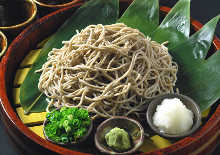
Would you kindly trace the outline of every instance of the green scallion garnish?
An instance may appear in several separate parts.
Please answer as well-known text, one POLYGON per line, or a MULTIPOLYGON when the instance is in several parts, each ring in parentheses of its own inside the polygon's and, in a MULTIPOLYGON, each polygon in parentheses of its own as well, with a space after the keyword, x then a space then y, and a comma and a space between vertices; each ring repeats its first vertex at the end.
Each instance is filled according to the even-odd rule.
POLYGON ((82 108, 71 108, 63 107, 59 110, 56 110, 49 113, 47 113, 46 118, 48 122, 45 126, 45 134, 46 134, 48 138, 55 142, 60 143, 69 143, 73 141, 76 141, 80 139, 86 134, 91 123, 91 118, 90 120, 89 114, 87 110, 82 108))

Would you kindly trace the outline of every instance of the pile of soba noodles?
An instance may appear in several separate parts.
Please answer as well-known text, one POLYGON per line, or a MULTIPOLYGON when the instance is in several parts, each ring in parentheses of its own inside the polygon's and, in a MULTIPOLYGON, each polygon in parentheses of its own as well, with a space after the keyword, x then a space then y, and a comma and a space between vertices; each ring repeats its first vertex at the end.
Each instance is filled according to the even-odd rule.
POLYGON ((122 23, 118 23, 111 25, 91 25, 76 34, 68 41, 63 41, 63 47, 59 49, 53 49, 49 52, 47 61, 38 72, 41 72, 38 87, 47 97, 49 102, 47 112, 51 106, 58 107, 62 106, 73 107, 81 107, 86 108, 89 112, 94 113, 94 117, 109 117, 117 115, 129 116, 130 115, 137 115, 143 109, 143 105, 149 100, 161 94, 172 93, 176 82, 177 64, 172 59, 168 52, 167 47, 154 41, 144 35, 136 29, 131 28, 122 23))

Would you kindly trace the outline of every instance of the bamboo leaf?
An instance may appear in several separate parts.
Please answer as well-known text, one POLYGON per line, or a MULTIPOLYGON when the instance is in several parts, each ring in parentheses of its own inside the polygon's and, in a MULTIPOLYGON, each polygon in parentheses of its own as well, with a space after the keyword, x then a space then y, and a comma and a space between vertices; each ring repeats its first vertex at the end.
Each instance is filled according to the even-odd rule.
POLYGON ((180 64, 182 67, 184 69, 193 65, 198 65, 196 64, 201 62, 200 61, 204 60, 211 45, 213 38, 216 26, 220 17, 220 15, 218 16, 217 16, 212 19, 206 24, 198 31, 190 37, 187 41, 183 42, 175 47, 173 48, 175 49, 170 50, 171 53, 180 64))
POLYGON ((220 74, 219 70, 220 66, 220 50, 207 59, 205 59, 213 39, 215 28, 220 17, 218 15, 205 25, 197 32, 193 35, 186 41, 177 46, 171 51, 170 51, 175 60, 178 64, 179 68, 177 82, 176 86, 180 89, 180 93, 187 95, 194 99, 199 105, 202 111, 206 110, 209 107, 218 99, 220 98, 220 79, 219 81, 220 74))
POLYGON ((80 30, 91 24, 110 24, 115 23, 118 18, 119 4, 118 0, 90 0, 78 9, 59 29, 48 41, 43 48, 36 61, 33 65, 25 80, 21 86, 21 91, 20 95, 21 105, 26 113, 33 112, 40 112, 45 111, 47 104, 45 100, 46 96, 38 90, 38 80, 41 74, 36 74, 35 71, 41 68, 44 63, 46 62, 49 51, 53 48, 61 48, 63 40, 68 40, 75 34, 76 30, 80 30))
POLYGON ((208 22, 205 27, 196 33, 191 37, 190 36, 189 43, 191 40, 191 46, 196 46, 194 47, 193 48, 193 52, 192 52, 194 60, 195 59, 205 59, 207 55, 207 53, 211 45, 213 38, 213 34, 214 36, 215 29, 220 17, 220 15, 218 16, 217 16, 208 22), (197 40, 196 41, 196 42, 193 41, 197 40))
POLYGON ((132 3, 126 10, 122 16, 118 21, 119 22, 125 23, 127 26, 138 29, 147 36, 150 33, 156 29, 159 24, 159 4, 158 0, 136 0, 132 2, 132 3))
POLYGON ((158 28, 150 35, 152 39, 152 40, 156 41, 160 43, 167 41, 169 42, 168 47, 170 49, 180 43, 184 41, 189 37, 190 29, 190 0, 179 0, 176 4, 167 15, 162 22, 158 28))

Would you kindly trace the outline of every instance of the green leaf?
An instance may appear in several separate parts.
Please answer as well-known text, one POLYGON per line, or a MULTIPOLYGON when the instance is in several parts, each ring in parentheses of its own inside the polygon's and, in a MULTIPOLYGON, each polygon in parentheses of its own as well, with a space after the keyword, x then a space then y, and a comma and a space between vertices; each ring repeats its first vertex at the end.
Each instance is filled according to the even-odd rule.
POLYGON ((217 16, 210 21, 199 30, 186 41, 177 46, 171 51, 170 51, 175 60, 178 64, 179 68, 176 86, 180 89, 180 93, 187 95, 194 99, 197 102, 201 109, 201 112, 205 110, 213 104, 216 100, 220 98, 220 79, 219 81, 220 74, 219 70, 220 66, 220 51, 218 51, 211 56, 207 59, 205 59, 208 51, 211 45, 216 26, 220 16, 217 16))
POLYGON ((150 33, 156 29, 159 24, 159 7, 158 0, 136 0, 132 2, 132 3, 126 10, 122 16, 117 22, 121 22, 126 24, 127 26, 138 29, 147 36, 150 33))
POLYGON ((53 48, 58 48, 62 47, 62 40, 69 40, 76 32, 76 30, 80 30, 91 24, 110 24, 115 23, 118 18, 119 4, 118 0, 90 0, 77 10, 59 29, 49 40, 45 45, 42 50, 36 61, 33 65, 30 71, 21 86, 21 90, 20 95, 21 105, 26 113, 33 112, 40 112, 45 111, 47 104, 45 100, 47 97, 38 90, 38 82, 40 75, 34 72, 39 69, 40 69, 45 62, 46 62, 49 51, 53 48))
POLYGON ((176 4, 167 15, 162 22, 158 28, 151 34, 150 33, 151 39, 160 43, 167 41, 169 42, 168 47, 168 48, 172 49, 171 48, 184 41, 189 37, 190 29, 190 0, 179 0, 176 4))
POLYGON ((213 40, 213 36, 216 28, 216 26, 219 20, 220 16, 220 15, 218 16, 217 16, 208 22, 199 32, 194 34, 189 40, 189 43, 191 40, 191 45, 196 47, 193 47, 193 52, 192 52, 194 60, 195 59, 202 59, 206 58, 208 51, 211 45, 211 41, 213 40))

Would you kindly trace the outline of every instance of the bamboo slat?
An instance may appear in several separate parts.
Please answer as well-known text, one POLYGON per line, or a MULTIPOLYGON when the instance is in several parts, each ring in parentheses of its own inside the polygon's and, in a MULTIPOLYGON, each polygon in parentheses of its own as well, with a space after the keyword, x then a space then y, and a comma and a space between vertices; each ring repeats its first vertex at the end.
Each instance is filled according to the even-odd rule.
POLYGON ((46 112, 37 113, 33 113, 26 115, 25 116, 24 111, 22 107, 18 107, 20 108, 16 108, 17 113, 20 118, 25 125, 38 124, 43 123, 43 120, 44 122, 46 116, 46 112))

